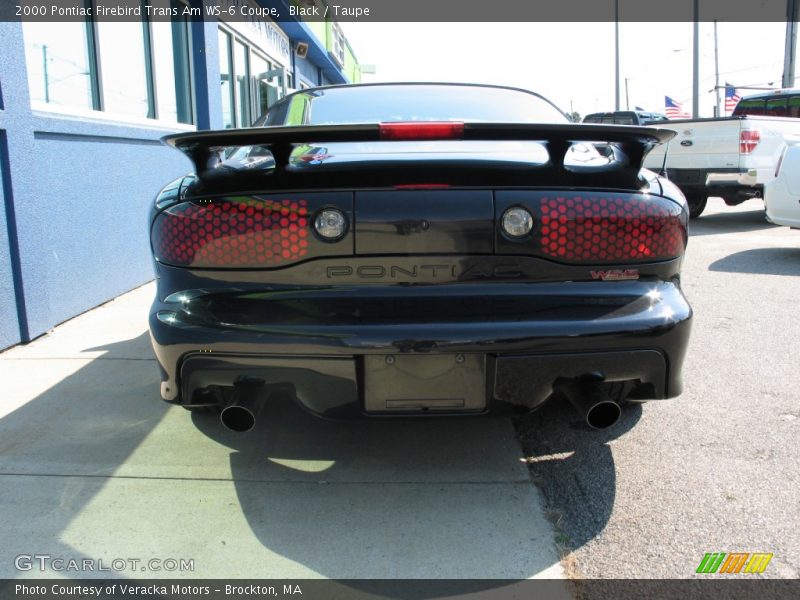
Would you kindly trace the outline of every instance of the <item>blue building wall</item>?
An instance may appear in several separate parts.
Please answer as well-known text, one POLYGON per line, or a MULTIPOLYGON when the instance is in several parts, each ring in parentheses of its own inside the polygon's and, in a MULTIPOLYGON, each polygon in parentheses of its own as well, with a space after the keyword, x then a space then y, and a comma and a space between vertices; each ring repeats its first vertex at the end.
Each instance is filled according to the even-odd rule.
MULTIPOLYGON (((0 186, 0 349, 36 338, 58 324, 146 282, 153 278, 146 218, 154 195, 163 185, 192 169, 188 158, 159 142, 161 136, 175 132, 154 121, 139 125, 110 121, 100 111, 87 117, 32 110, 21 23, 0 22, 3 51, 0 55, 0 174, 4 185, 0 186)), ((198 129, 215 129, 223 127, 217 22, 195 21, 191 25, 195 115, 198 129)), ((315 85, 333 64, 317 40, 309 40, 308 28, 299 22, 284 27, 293 40, 314 41, 313 60, 297 58, 295 71, 311 74, 308 83, 315 85)), ((347 80, 342 73, 337 82, 347 80)))
MULTIPOLYGON (((17 314, 11 257, 11 250, 6 213, 6 196, 3 185, 0 185, 0 348, 15 344, 20 341, 20 335, 17 314)), ((8 164, 6 150, 6 133, 0 120, 0 182, 10 182, 7 164, 8 164)))
POLYGON ((24 57, 8 50, 22 46, 21 25, 9 23, 0 23, 0 39, 4 39, 4 51, 0 56, 0 91, 2 99, 2 109, 0 113, 0 165, 2 204, 0 244, 0 348, 22 341, 27 340, 27 323, 25 315, 24 288, 19 267, 18 238, 16 219, 15 180, 12 168, 15 163, 15 155, 19 155, 24 161, 29 152, 25 141, 28 131, 27 123, 20 114, 19 106, 23 106, 30 113, 27 88, 22 91, 17 89, 19 79, 25 77, 24 57))
POLYGON ((168 131, 135 129, 117 125, 76 122, 54 118, 33 118, 33 151, 38 165, 48 165, 53 168, 37 169, 15 195, 22 270, 25 284, 28 325, 31 338, 44 333, 52 326, 152 279, 146 216, 154 195, 165 183, 192 169, 187 158, 161 144, 158 138, 168 131))
POLYGON ((322 85, 321 71, 319 67, 306 58, 295 58, 295 68, 297 83, 295 88, 300 89, 299 82, 302 82, 311 87, 322 85))
POLYGON ((35 338, 57 324, 152 279, 146 217, 153 196, 164 184, 190 170, 189 159, 159 143, 159 138, 173 130, 122 125, 97 118, 88 119, 32 111, 30 102, 21 24, 0 22, 0 37, 11 51, 4 53, 0 68, 4 105, 2 128, 7 139, 9 172, 4 200, 2 244, 4 249, 0 263, 0 347, 35 338), (7 224, 9 210, 13 211, 19 252, 18 279, 15 290, 7 224), (22 302, 14 302, 15 291, 22 302), (22 304, 22 315, 18 315, 18 304, 22 304))

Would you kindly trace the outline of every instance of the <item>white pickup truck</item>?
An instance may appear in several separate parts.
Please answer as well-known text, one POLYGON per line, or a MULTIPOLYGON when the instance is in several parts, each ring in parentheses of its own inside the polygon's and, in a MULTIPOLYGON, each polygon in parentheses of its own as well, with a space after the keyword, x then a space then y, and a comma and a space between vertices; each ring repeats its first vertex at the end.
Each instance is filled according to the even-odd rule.
POLYGON ((665 168, 667 176, 682 190, 688 201, 691 217, 698 217, 704 211, 708 196, 722 197, 728 205, 736 205, 750 198, 762 198, 764 186, 775 178, 778 165, 787 146, 787 139, 800 135, 800 90, 793 89, 770 92, 746 97, 739 102, 731 117, 688 120, 676 120, 656 125, 676 130, 678 134, 669 144, 656 147, 645 159, 644 166, 657 172, 665 168))

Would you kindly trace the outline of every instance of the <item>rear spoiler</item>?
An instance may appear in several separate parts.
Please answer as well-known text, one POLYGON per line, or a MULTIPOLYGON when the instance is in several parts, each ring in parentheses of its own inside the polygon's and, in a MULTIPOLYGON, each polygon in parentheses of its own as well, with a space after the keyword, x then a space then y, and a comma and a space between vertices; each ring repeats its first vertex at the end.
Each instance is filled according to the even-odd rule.
MULTIPOLYGON (((233 177, 250 178, 251 174, 219 168, 223 162, 220 151, 225 148, 256 146, 269 148, 275 163, 269 174, 276 178, 268 183, 270 188, 279 189, 289 187, 278 181, 283 176, 294 180, 294 186, 299 183, 288 168, 290 155, 296 145, 356 142, 372 142, 402 140, 535 141, 546 145, 551 161, 534 170, 548 172, 557 179, 563 179, 562 175, 605 175, 610 176, 626 174, 625 179, 637 176, 645 156, 654 146, 671 140, 677 133, 671 130, 649 127, 570 124, 472 123, 398 123, 265 127, 184 133, 165 136, 163 142, 183 152, 193 162, 197 176, 206 188, 223 188, 223 180, 237 189, 241 185, 233 181, 233 177), (610 160, 603 168, 566 169, 564 163, 565 154, 573 144, 582 142, 601 143, 606 150, 610 160), (403 129, 402 125, 430 125, 432 130, 438 125, 447 132, 440 136, 423 133, 418 138, 413 135, 387 135, 387 130, 403 129)), ((361 165, 364 169, 376 167, 367 163, 361 165)), ((438 173, 446 172, 439 165, 438 173)), ((260 182, 264 186, 263 171, 260 182)))

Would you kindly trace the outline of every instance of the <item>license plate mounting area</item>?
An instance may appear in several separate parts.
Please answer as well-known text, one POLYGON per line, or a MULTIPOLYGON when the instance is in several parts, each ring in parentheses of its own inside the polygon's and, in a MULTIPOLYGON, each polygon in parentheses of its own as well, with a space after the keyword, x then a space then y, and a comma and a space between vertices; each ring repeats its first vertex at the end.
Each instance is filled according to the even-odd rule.
POLYGON ((486 356, 481 354, 397 354, 369 355, 364 357, 364 387, 365 409, 368 413, 384 413, 467 412, 480 412, 486 408, 486 356))

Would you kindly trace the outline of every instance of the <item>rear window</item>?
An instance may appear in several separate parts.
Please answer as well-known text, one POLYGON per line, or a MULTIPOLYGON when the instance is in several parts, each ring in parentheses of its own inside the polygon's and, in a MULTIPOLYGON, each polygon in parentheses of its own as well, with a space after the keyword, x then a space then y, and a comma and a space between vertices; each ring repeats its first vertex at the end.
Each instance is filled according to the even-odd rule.
POLYGON ((787 116, 794 118, 800 118, 800 96, 790 96, 787 101, 787 116))
POLYGON ((768 116, 786 116, 787 97, 783 97, 781 98, 767 99, 765 106, 765 114, 768 116))
POLYGON ((646 125, 647 124, 666 122, 670 121, 665 115, 653 114, 643 120, 642 124, 646 125))
POLYGON ((634 125, 638 124, 635 114, 631 112, 621 111, 623 112, 611 113, 596 113, 587 115, 582 122, 587 123, 618 124, 619 125, 634 125))
POLYGON ((519 90, 476 86, 442 85, 402 85, 375 85, 314 89, 293 94, 274 106, 267 115, 266 125, 317 125, 409 121, 518 122, 523 123, 569 123, 565 115, 548 101, 537 95, 519 90))
POLYGON ((756 116, 771 116, 800 118, 800 96, 796 95, 792 96, 781 95, 779 96, 752 98, 747 98, 740 100, 733 113, 733 116, 749 115, 756 116))

